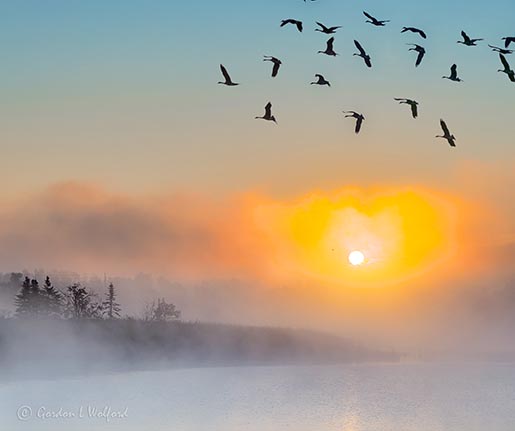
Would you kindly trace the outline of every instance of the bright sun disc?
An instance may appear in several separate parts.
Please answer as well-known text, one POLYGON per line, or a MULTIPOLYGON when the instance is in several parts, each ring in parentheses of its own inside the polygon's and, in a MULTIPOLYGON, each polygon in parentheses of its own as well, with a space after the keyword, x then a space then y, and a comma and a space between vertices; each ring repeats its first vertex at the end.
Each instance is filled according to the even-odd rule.
POLYGON ((364 263, 365 259, 365 258, 364 254, 360 251, 358 250, 354 250, 356 251, 353 251, 349 254, 348 259, 351 265, 356 266, 358 266, 364 263))

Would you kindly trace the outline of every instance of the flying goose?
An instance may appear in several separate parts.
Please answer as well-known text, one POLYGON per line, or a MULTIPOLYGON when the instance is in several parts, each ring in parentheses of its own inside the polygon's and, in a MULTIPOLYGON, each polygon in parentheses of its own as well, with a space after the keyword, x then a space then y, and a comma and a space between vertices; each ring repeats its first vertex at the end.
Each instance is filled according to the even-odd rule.
POLYGON ((356 119, 355 130, 356 135, 360 132, 362 124, 365 118, 363 115, 354 111, 343 111, 343 113, 347 115, 344 116, 347 118, 351 117, 356 119))
POLYGON ((436 135, 437 138, 441 138, 446 139, 450 146, 452 147, 456 147, 455 140, 456 142, 456 140, 455 136, 451 134, 444 120, 442 119, 441 118, 440 123, 440 124, 444 134, 442 135, 436 135))
POLYGON ((271 56, 264 56, 264 60, 262 61, 269 61, 273 63, 272 73, 271 75, 272 77, 276 77, 279 71, 280 67, 282 63, 280 60, 275 57, 271 56))
POLYGON ((236 86, 240 84, 238 83, 233 82, 226 68, 221 64, 220 65, 221 72, 225 80, 226 81, 219 81, 218 84, 220 84, 228 86, 236 86))
POLYGON ((322 74, 315 74, 315 78, 318 80, 310 83, 312 85, 326 85, 330 87, 331 86, 330 82, 325 79, 322 74))
POLYGON ((401 33, 409 32, 418 33, 422 38, 426 39, 427 37, 426 33, 420 29, 413 27, 403 27, 401 31, 401 33))
POLYGON ((358 56, 362 58, 367 66, 367 67, 371 68, 372 66, 371 59, 359 42, 356 40, 354 40, 354 43, 359 52, 360 53, 355 53, 352 55, 357 56, 358 56))
POLYGON ((505 37, 501 39, 505 41, 505 48, 509 48, 509 47, 512 42, 515 43, 515 37, 505 37))
POLYGON ((390 22, 390 20, 377 20, 376 18, 364 11, 363 10, 363 14, 370 19, 365 21, 365 22, 369 23, 375 26, 385 26, 386 23, 390 22))
POLYGON ((303 30, 303 25, 302 21, 297 20, 293 19, 287 19, 281 21, 280 27, 283 27, 288 24, 291 24, 296 26, 299 32, 302 32, 303 30))
POLYGON ((489 44, 488 46, 493 50, 491 51, 497 52, 501 54, 508 55, 513 53, 515 51, 513 50, 507 49, 495 46, 489 44))
POLYGON ((335 52, 333 47, 334 43, 334 37, 331 37, 327 42, 325 51, 318 51, 318 53, 321 53, 330 56, 335 56, 339 55, 335 52))
POLYGON ((451 72, 450 76, 444 76, 441 78, 446 79, 456 82, 464 82, 458 77, 457 70, 457 65, 455 64, 454 63, 451 67, 451 72))
POLYGON ((411 51, 415 51, 418 53, 415 65, 417 67, 420 65, 426 53, 426 52, 425 48, 417 44, 407 44, 412 46, 414 46, 408 50, 411 51))
POLYGON ((418 102, 414 100, 403 98, 393 98, 401 104, 406 104, 410 106, 411 108, 412 117, 415 119, 418 117, 418 102))
POLYGON ((464 32, 466 31, 461 31, 461 35, 463 39, 463 41, 458 41, 456 42, 467 46, 477 46, 477 42, 480 41, 485 40, 481 38, 472 39, 464 32))
POLYGON ((269 101, 268 103, 265 107, 265 112, 263 116, 256 116, 255 119, 262 119, 268 121, 273 121, 276 125, 277 123, 277 122, 275 118, 272 114, 271 109, 272 111, 272 105, 269 101))
POLYGON ((504 69, 499 69, 498 72, 502 72, 506 74, 510 80, 511 82, 515 82, 515 72, 510 66, 506 58, 503 54, 499 54, 500 59, 504 69))
POLYGON ((342 27, 340 26, 326 27, 325 25, 319 22, 316 22, 316 23, 320 28, 315 29, 315 31, 321 32, 325 34, 333 34, 337 32, 335 31, 342 27))

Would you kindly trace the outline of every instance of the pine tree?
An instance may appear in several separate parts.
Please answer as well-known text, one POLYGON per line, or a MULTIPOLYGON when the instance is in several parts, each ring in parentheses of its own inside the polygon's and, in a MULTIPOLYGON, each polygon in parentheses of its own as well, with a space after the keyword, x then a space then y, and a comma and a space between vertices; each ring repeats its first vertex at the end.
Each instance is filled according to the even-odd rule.
POLYGON ((119 303, 116 302, 116 294, 114 286, 111 282, 106 293, 106 298, 102 305, 103 313, 106 318, 110 319, 119 318, 120 316, 121 307, 119 303))
POLYGON ((37 280, 25 277, 21 290, 15 298, 16 314, 19 317, 40 317, 45 315, 45 299, 40 288, 37 280))
POLYGON ((45 314, 45 299, 43 296, 42 291, 39 286, 37 279, 32 279, 31 282, 31 301, 30 299, 31 305, 32 313, 35 317, 39 317, 45 314))
POLYGON ((61 292, 53 286, 51 282, 49 277, 47 276, 45 280, 44 285, 42 292, 44 299, 44 313, 50 317, 58 317, 62 316, 63 302, 63 296, 61 292))
POLYGON ((21 317, 29 317, 31 314, 31 296, 32 298, 31 282, 29 278, 25 276, 20 292, 16 295, 15 300, 16 312, 16 316, 21 317))

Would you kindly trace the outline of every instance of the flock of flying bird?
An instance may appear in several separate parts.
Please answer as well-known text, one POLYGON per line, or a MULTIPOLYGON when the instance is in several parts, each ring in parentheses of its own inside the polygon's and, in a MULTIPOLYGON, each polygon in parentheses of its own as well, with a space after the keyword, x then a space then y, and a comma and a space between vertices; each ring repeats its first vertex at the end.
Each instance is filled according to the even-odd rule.
MULTIPOLYGON (((506 57, 515 51, 509 48, 512 42, 515 46, 515 37, 503 37, 504 47, 488 45, 493 51, 498 53, 503 68, 497 71, 506 74, 511 82, 515 83, 515 72, 511 67, 506 57)), ((451 147, 456 147, 456 138, 450 131, 445 121, 440 119, 440 124, 443 134, 435 137, 445 139, 451 147)), ((368 68, 372 68, 372 61, 370 56, 358 41, 354 39, 354 44, 358 52, 352 55, 360 57, 368 68)), ((365 118, 363 114, 355 111, 343 111, 346 118, 355 118, 355 134, 359 133, 365 118)), ((415 68, 421 65, 427 50, 419 44, 409 43, 409 51, 417 51, 417 57, 415 61, 415 68)), ((418 101, 404 98, 395 98, 399 103, 409 105, 412 116, 415 120, 418 116, 418 101)), ((483 38, 472 38, 463 30, 461 34, 462 39, 456 42, 469 47, 475 47, 483 38)), ((264 60, 272 63, 271 77, 275 78, 278 74, 282 64, 281 60, 273 56, 264 56, 264 60)), ((363 10, 364 17, 368 18, 365 22, 377 27, 385 27, 391 20, 380 20, 363 10)), ((339 55, 334 49, 334 35, 327 40, 325 49, 317 52, 332 57, 339 55)), ((224 65, 219 64, 224 80, 217 83, 228 86, 236 86, 240 84, 234 82, 224 65)), ((290 18, 281 21, 280 27, 291 25, 295 27, 299 32, 303 32, 304 26, 302 21, 290 18)), ((263 116, 256 116, 255 118, 273 122, 277 124, 276 118, 272 113, 272 104, 268 102, 263 116)), ((317 27, 315 31, 330 35, 335 34, 341 26, 328 27, 317 21, 317 27)), ((464 82, 458 75, 458 66, 454 63, 450 69, 450 75, 441 77, 454 82, 464 82)), ((418 35, 423 39, 427 39, 426 33, 417 27, 402 27, 401 33, 411 32, 418 35)), ((312 85, 331 86, 330 82, 321 74, 315 74, 316 80, 310 83, 312 85)))

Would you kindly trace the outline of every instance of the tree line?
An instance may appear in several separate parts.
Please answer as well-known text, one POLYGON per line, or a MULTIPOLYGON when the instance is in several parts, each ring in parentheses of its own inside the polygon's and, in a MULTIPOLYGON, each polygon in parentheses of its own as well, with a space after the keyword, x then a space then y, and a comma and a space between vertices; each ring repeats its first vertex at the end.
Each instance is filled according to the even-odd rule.
MULTIPOLYGON (((19 291, 14 300, 16 318, 43 318, 66 319, 121 319, 122 306, 117 302, 117 293, 113 284, 109 284, 102 300, 95 293, 79 283, 75 283, 69 286, 63 291, 56 288, 52 283, 49 276, 45 277, 42 287, 36 278, 30 278, 26 276, 22 283, 19 291)), ((181 314, 174 304, 168 302, 163 298, 159 298, 146 306, 141 320, 148 321, 166 321, 179 319, 181 314)))

